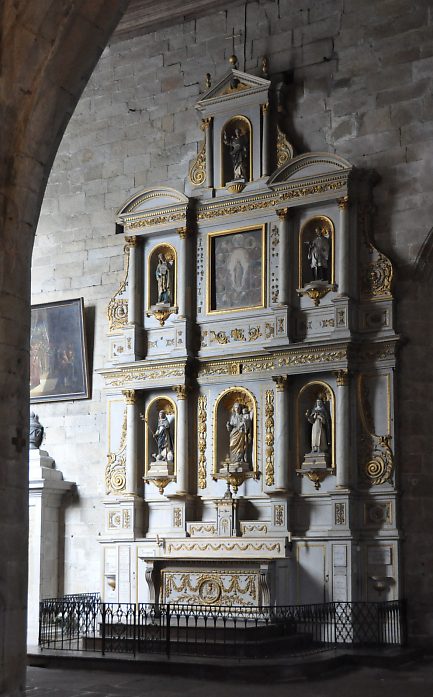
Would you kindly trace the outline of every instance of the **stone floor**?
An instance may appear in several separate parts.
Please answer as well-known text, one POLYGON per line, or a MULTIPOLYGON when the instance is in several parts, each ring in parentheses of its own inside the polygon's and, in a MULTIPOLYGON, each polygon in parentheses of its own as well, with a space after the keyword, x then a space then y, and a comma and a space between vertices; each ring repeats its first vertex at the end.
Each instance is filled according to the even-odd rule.
POLYGON ((314 678, 304 679, 297 677, 283 683, 262 685, 245 682, 230 682, 230 675, 225 682, 218 681, 214 682, 194 678, 194 665, 191 665, 191 678, 113 672, 29 667, 25 697, 148 697, 174 697, 186 695, 193 697, 221 697, 221 692, 227 697, 288 697, 334 697, 339 694, 348 697, 433 697, 433 657, 426 659, 406 664, 393 669, 368 667, 339 669, 314 678))

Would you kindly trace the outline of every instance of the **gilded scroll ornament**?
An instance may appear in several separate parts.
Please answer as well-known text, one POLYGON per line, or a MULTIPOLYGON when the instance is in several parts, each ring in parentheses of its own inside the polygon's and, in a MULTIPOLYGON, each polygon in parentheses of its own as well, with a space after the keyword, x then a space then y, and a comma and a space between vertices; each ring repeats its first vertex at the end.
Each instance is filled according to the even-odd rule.
POLYGON ((211 340, 211 342, 216 342, 223 345, 224 344, 228 344, 229 342, 229 338, 225 332, 223 331, 216 332, 211 330, 210 334, 211 340))
POLYGON ((391 290, 393 275, 393 267, 389 258, 375 247, 371 241, 369 231, 370 223, 369 219, 370 211, 366 206, 360 206, 358 216, 358 225, 362 236, 363 248, 363 253, 361 257, 361 295, 363 299, 379 298, 392 298, 391 290))
POLYGON ((189 178, 192 184, 196 186, 200 186, 203 185, 206 179, 206 145, 205 140, 202 143, 199 151, 189 170, 189 178))
POLYGON ((124 249, 124 277, 115 294, 110 301, 107 310, 107 316, 109 324, 109 332, 112 333, 126 326, 128 322, 128 301, 126 297, 122 297, 126 292, 129 270, 129 245, 126 245, 124 249))
POLYGON ((127 411, 125 407, 119 448, 118 453, 110 452, 107 456, 107 462, 105 470, 105 478, 106 494, 119 494, 125 491, 126 483, 126 445, 127 423, 127 411))
POLYGON ((392 450, 390 446, 391 434, 381 435, 374 434, 374 429, 373 418, 369 401, 367 389, 362 374, 358 376, 358 403, 362 426, 364 432, 361 439, 364 462, 362 467, 362 471, 366 479, 373 485, 380 485, 390 481, 392 477, 394 466, 394 458, 392 450))
POLYGON ((277 166, 278 168, 285 164, 289 160, 293 158, 293 148, 283 131, 277 125, 277 166))
POLYGON ((205 453, 206 449, 207 427, 206 417, 207 419, 207 397, 204 395, 200 395, 198 401, 198 447, 199 451, 198 466, 198 484, 200 489, 206 489, 206 457, 205 453))
POLYGON ((267 486, 274 486, 274 394, 273 390, 266 390, 265 397, 265 430, 266 452, 265 478, 267 486))

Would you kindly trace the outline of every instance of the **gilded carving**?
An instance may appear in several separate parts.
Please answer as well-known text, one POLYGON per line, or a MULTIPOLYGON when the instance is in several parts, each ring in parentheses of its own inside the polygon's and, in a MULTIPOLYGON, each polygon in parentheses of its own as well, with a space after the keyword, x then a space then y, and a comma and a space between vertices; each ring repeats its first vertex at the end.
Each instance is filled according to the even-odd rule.
POLYGON ((369 212, 365 206, 360 206, 358 216, 358 224, 360 232, 362 236, 363 248, 364 253, 361 258, 361 297, 364 299, 379 298, 392 298, 392 293, 393 267, 390 259, 373 245, 369 232, 369 212))
POLYGON ((219 603, 225 606, 235 605, 242 606, 252 606, 256 604, 258 592, 258 577, 256 573, 229 572, 224 570, 220 572, 209 571, 188 573, 169 571, 163 571, 163 596, 164 602, 194 603, 212 605, 219 603))
POLYGON ((185 376, 185 365, 183 364, 176 364, 162 365, 156 368, 152 366, 143 366, 129 367, 125 370, 109 371, 103 373, 105 378, 106 384, 112 387, 122 387, 132 382, 141 381, 160 380, 168 378, 173 378, 177 377, 181 378, 185 376))
POLYGON ((240 328, 236 328, 232 330, 231 331, 231 336, 234 341, 246 341, 245 332, 245 330, 240 328))
POLYGON ((182 508, 179 507, 175 507, 173 511, 173 526, 176 527, 182 527, 182 508))
POLYGON ((265 475, 266 485, 269 486, 274 486, 274 394, 273 390, 266 390, 265 397, 265 431, 266 453, 265 475))
POLYGON ((270 323, 266 323, 265 326, 265 337, 266 339, 270 339, 273 338, 275 330, 274 327, 274 325, 270 323))
POLYGON ((159 225, 167 225, 185 221, 185 211, 180 212, 169 212, 150 215, 134 220, 125 219, 128 225, 128 229, 137 229, 159 225))
POLYGON ((358 377, 358 405, 363 429, 363 433, 361 437, 362 450, 364 462, 362 466, 362 471, 366 479, 373 485, 381 485, 391 480, 394 467, 394 458, 392 450, 390 446, 391 438, 391 434, 381 435, 375 434, 372 414, 368 396, 368 391, 361 373, 358 377))
POLYGON ((229 342, 229 338, 226 333, 226 332, 222 331, 216 332, 211 330, 210 332, 211 340, 220 344, 228 344, 229 342))
POLYGON ((205 453, 206 451, 207 429, 207 397, 204 395, 200 395, 198 401, 198 448, 199 452, 198 463, 198 485, 200 489, 206 489, 206 457, 205 453))
POLYGON ((286 136, 277 124, 277 167, 280 167, 293 158, 293 149, 292 145, 288 141, 286 136))
POLYGON ((167 547, 168 553, 197 552, 215 552, 232 554, 238 552, 258 552, 279 554, 281 551, 281 542, 192 542, 168 542, 167 547))
POLYGON ((198 153, 191 166, 189 172, 189 179, 193 185, 200 186, 204 184, 206 180, 206 143, 204 139, 198 153))
POLYGON ((117 453, 111 452, 107 454, 107 462, 105 470, 105 485, 107 494, 118 494, 124 492, 126 487, 126 445, 127 423, 127 411, 125 407, 122 425, 119 449, 117 453))
POLYGON ((258 340, 262 335, 260 327, 249 327, 248 341, 251 342, 258 340))
POLYGON ((118 289, 108 304, 107 312, 107 316, 109 324, 109 332, 112 333, 125 327, 128 322, 128 301, 126 297, 122 297, 126 292, 128 280, 129 268, 129 252, 130 246, 127 244, 124 249, 124 277, 120 284, 118 289))

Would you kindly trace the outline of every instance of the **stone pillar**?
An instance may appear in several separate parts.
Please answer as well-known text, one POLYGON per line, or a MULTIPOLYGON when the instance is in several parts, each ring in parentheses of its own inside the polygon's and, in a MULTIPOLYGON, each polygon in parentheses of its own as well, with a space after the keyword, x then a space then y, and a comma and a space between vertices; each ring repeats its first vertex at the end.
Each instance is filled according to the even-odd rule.
POLYGON ((177 495, 184 495, 188 494, 188 469, 189 465, 188 458, 188 431, 187 388, 185 385, 179 385, 172 388, 177 394, 177 415, 176 434, 175 447, 176 451, 175 456, 176 469, 177 495))
POLYGON ((269 175, 270 165, 270 146, 269 141, 270 137, 269 118, 269 102, 262 105, 262 170, 261 175, 264 177, 269 175))
POLYGON ((206 183, 209 188, 213 187, 214 183, 213 170, 213 137, 212 139, 213 131, 213 120, 211 116, 202 120, 202 129, 205 134, 205 141, 206 163, 206 183))
POLYGON ((341 370, 336 373, 337 379, 336 410, 336 488, 348 488, 350 481, 350 436, 349 432, 350 426, 349 378, 348 370, 341 370))
POLYGON ((288 208, 283 208, 276 211, 279 218, 280 251, 279 254, 279 304, 288 305, 289 267, 288 269, 289 255, 289 233, 288 208))
POLYGON ((59 582, 59 570, 63 561, 59 559, 59 547, 60 517, 61 505, 64 494, 72 488, 75 484, 63 480, 62 473, 55 469, 55 463, 45 450, 34 449, 30 451, 29 470, 29 566, 28 603, 28 623, 27 642, 30 647, 38 645, 39 621, 39 600, 48 598, 57 597, 60 591, 59 582))
POLYGON ((187 255, 186 251, 187 237, 188 232, 187 227, 182 227, 177 229, 180 239, 178 258, 177 281, 177 295, 178 319, 185 319, 187 312, 186 304, 187 292, 187 255))
POLYGON ((274 486, 276 490, 286 491, 288 488, 288 435, 289 431, 286 384, 288 380, 287 376, 276 376, 272 378, 276 385, 275 425, 275 443, 274 447, 275 469, 275 477, 274 486))
POLYGON ((335 247, 338 253, 338 294, 342 296, 349 296, 349 240, 348 217, 348 197, 346 196, 338 199, 338 203, 340 214, 340 226, 339 224, 340 233, 336 241, 335 247))
POLYGON ((138 268, 137 258, 138 254, 138 242, 137 237, 134 236, 125 238, 129 248, 128 282, 128 325, 137 325, 141 324, 139 314, 140 310, 139 293, 139 282, 137 270, 138 268))
POLYGON ((137 396, 135 390, 126 390, 122 392, 126 403, 127 413, 127 432, 125 474, 126 483, 123 495, 130 496, 137 494, 137 439, 138 435, 137 422, 137 396))

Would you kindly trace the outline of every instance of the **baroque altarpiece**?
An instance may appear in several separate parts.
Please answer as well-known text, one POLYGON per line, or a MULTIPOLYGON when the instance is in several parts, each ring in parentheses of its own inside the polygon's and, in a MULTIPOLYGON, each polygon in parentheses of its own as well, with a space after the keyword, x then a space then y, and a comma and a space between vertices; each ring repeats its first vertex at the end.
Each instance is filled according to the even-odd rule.
POLYGON ((394 422, 394 374, 397 337, 393 328, 392 263, 374 246, 371 235, 371 177, 334 153, 317 152, 295 155, 286 134, 286 115, 280 86, 232 67, 226 76, 202 96, 196 107, 202 117, 203 142, 189 170, 185 193, 159 185, 134 195, 119 209, 118 220, 125 233, 125 277, 109 306, 108 366, 102 371, 107 392, 108 458, 106 468, 105 529, 101 540, 103 597, 110 602, 174 602, 253 606, 345 600, 390 600, 399 596, 399 547, 394 422))

